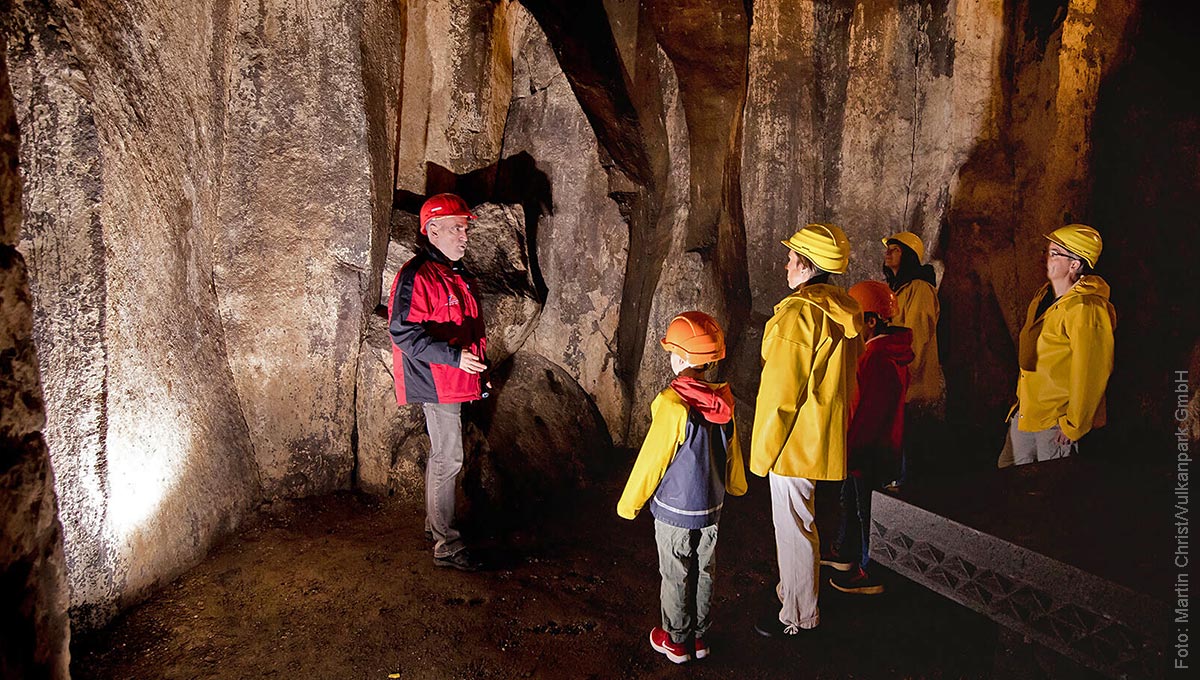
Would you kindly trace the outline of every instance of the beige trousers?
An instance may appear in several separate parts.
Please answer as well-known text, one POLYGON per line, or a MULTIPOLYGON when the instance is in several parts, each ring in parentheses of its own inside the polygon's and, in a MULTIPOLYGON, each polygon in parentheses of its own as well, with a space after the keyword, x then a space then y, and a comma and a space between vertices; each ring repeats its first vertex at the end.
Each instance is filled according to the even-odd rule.
POLYGON ((773 520, 780 578, 777 593, 782 605, 778 619, 793 633, 798 629, 814 629, 819 623, 818 597, 819 540, 815 517, 814 495, 815 481, 803 478, 787 477, 769 473, 773 520))

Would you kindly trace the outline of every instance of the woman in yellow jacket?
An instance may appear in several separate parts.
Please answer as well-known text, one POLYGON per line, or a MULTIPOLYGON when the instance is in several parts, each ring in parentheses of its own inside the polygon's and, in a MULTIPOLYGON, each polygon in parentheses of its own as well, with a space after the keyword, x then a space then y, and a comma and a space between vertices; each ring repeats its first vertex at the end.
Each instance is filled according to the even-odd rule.
POLYGON ((918 468, 930 464, 944 417, 944 377, 940 363, 937 334, 940 308, 936 287, 936 276, 932 265, 922 264, 926 252, 921 238, 912 232, 902 231, 883 239, 885 250, 883 273, 898 302, 898 312, 892 321, 893 325, 912 329, 914 360, 909 366, 911 382, 906 398, 904 436, 901 479, 907 478, 914 464, 918 468))
POLYGON ((997 464, 1000 468, 1069 456, 1077 451, 1078 441, 1088 432, 1105 424, 1104 394, 1113 367, 1115 310, 1109 299, 1109 285, 1101 278, 1091 273, 1102 250, 1102 240, 1096 229, 1075 223, 1049 233, 1046 264, 1048 282, 1036 293, 1028 308, 1026 320, 1019 337, 1019 372, 1016 403, 1011 414, 1009 434, 997 464))
POLYGON ((760 634, 771 637, 813 628, 819 624, 818 595, 819 544, 813 501, 816 480, 843 480, 846 475, 846 431, 849 406, 854 391, 856 363, 861 352, 862 315, 858 303, 841 288, 828 284, 830 273, 845 273, 849 260, 849 243, 840 227, 811 223, 782 243, 790 249, 786 268, 789 287, 795 291, 776 306, 774 315, 766 325, 762 348, 763 368, 752 433, 750 463, 753 474, 769 477, 780 579, 777 591, 782 607, 759 620, 755 627, 760 634))

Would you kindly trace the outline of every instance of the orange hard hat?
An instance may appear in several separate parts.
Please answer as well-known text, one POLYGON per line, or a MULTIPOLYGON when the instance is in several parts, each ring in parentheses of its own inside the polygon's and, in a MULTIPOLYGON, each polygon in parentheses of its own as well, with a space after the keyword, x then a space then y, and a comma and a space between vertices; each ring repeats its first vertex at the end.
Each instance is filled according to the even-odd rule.
POLYGON ((426 200, 420 210, 420 230, 422 234, 427 234, 427 224, 432 219, 451 216, 461 216, 470 219, 477 219, 466 203, 461 197, 451 193, 441 193, 433 196, 426 200))
POLYGON ((898 310, 898 302, 894 293, 885 283, 871 280, 860 282, 851 287, 848 292, 859 304, 864 313, 871 312, 877 314, 881 319, 889 320, 895 316, 898 310))
POLYGON ((665 337, 659 342, 663 348, 680 356, 691 364, 698 365, 720 360, 725 357, 725 341, 723 332, 717 323, 711 316, 699 311, 688 311, 675 316, 670 322, 665 337))

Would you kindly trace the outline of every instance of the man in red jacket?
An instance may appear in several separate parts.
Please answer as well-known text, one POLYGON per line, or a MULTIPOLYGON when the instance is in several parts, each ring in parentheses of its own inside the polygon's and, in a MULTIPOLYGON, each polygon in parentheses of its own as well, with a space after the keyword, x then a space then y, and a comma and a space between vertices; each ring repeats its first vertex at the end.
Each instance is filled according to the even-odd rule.
POLYGON ((426 466, 426 532, 435 541, 434 564, 473 572, 481 567, 467 549, 455 524, 455 480, 463 465, 461 403, 481 399, 481 374, 485 369, 486 336, 479 307, 471 288, 472 278, 461 263, 467 246, 469 221, 475 218, 464 201, 454 194, 438 194, 428 199, 420 210, 421 240, 417 254, 400 269, 393 284, 389 301, 389 329, 393 343, 393 367, 397 404, 422 403, 432 447, 426 466))
POLYGON ((821 559, 821 563, 839 570, 830 580, 834 588, 849 593, 870 595, 883 593, 883 585, 869 570, 870 495, 898 473, 903 435, 905 399, 910 378, 908 365, 914 360, 911 329, 889 325, 897 310, 897 298, 885 283, 864 280, 847 291, 862 307, 864 318, 863 338, 867 345, 857 364, 858 390, 851 405, 847 436, 848 476, 842 484, 842 523, 835 549, 836 556, 821 559))

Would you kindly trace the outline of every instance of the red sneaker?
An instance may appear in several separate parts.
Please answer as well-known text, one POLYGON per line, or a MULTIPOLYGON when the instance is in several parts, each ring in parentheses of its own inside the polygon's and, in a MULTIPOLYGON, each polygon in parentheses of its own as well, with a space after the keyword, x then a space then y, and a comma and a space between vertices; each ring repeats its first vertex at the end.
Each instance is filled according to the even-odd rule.
POLYGON ((697 660, 706 658, 709 654, 709 648, 702 638, 696 637, 694 641, 695 650, 694 655, 697 660))
POLYGON ((683 645, 674 643, 667 632, 659 627, 654 627, 650 633, 650 641, 652 648, 656 651, 666 655, 668 659, 677 664, 681 664, 690 660, 690 655, 683 645))

